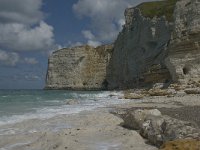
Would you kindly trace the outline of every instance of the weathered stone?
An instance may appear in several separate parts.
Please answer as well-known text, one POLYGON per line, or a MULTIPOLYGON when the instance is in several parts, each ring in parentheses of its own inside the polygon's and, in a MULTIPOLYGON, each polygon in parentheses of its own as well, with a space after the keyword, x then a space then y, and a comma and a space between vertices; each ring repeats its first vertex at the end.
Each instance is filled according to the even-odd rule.
POLYGON ((149 142, 159 147, 165 143, 165 142, 180 139, 199 139, 200 137, 200 131, 196 124, 194 124, 190 122, 183 121, 167 116, 163 116, 157 109, 149 110, 143 110, 140 109, 132 111, 127 111, 126 114, 123 110, 123 115, 119 116, 124 120, 124 122, 123 126, 132 129, 139 130, 141 135, 145 138, 147 138, 149 142))
POLYGON ((177 139, 179 140, 169 141, 167 142, 162 145, 160 150, 200 150, 200 140, 190 139, 177 139))
POLYGON ((191 87, 189 88, 200 88, 200 82, 199 81, 195 81, 190 79, 187 84, 189 86, 191 87))
POLYGON ((163 141, 163 135, 161 135, 162 131, 162 125, 164 124, 165 120, 160 116, 155 116, 151 115, 153 116, 146 117, 140 129, 140 134, 144 137, 148 139, 148 141, 155 145, 159 146, 162 145, 163 141))
POLYGON ((145 119, 145 121, 142 125, 142 127, 140 131, 141 135, 146 138, 153 144, 159 146, 160 146, 167 141, 169 141, 179 139, 198 139, 200 136, 200 131, 197 127, 197 126, 189 122, 179 120, 172 118, 168 116, 155 116, 151 115, 145 119))
POLYGON ((144 96, 140 94, 134 93, 124 93, 124 98, 127 99, 140 99, 144 98, 144 96))
POLYGON ((172 94, 172 92, 166 89, 150 89, 148 92, 150 96, 167 96, 172 94))
POLYGON ((125 127, 137 130, 140 129, 144 121, 148 115, 160 116, 161 114, 161 112, 160 111, 156 109, 152 110, 142 110, 138 109, 138 110, 127 112, 127 114, 123 115, 122 118, 124 120, 124 124, 123 124, 125 127))
POLYGON ((185 93, 188 94, 200 94, 200 88, 193 88, 189 89, 185 89, 185 93))
POLYGON ((183 84, 187 83, 190 79, 194 80, 199 79, 200 75, 200 21, 200 1, 198 0, 181 0, 177 2, 176 7, 174 14, 174 27, 168 50, 169 50, 168 56, 166 59, 166 64, 171 74, 173 81, 179 82, 183 84))
POLYGON ((167 21, 165 17, 157 18, 150 19, 143 16, 137 7, 133 8, 126 9, 125 14, 126 23, 123 29, 120 33, 114 45, 114 50, 111 58, 109 74, 108 79, 109 84, 109 88, 125 88, 134 87, 140 84, 146 84, 166 82, 168 80, 170 80, 170 75, 164 64, 164 59, 167 53, 166 54, 167 43, 169 42, 171 34, 171 30, 172 24, 167 21))
POLYGON ((108 45, 104 46, 101 46, 96 48, 89 46, 83 46, 71 48, 62 49, 54 52, 50 57, 49 60, 47 76, 46 81, 46 88, 49 89, 106 89, 107 87, 106 74, 106 70, 109 63, 111 53, 112 49, 112 45, 108 45))
MULTIPOLYGON (((186 84, 190 79, 199 80, 200 76, 200 5, 200 1, 196 0, 178 0, 174 12, 174 22, 170 23, 163 17, 158 18, 151 13, 151 19, 143 15, 137 7, 127 9, 125 12, 126 23, 123 29, 120 33, 114 45, 114 51, 112 56, 110 65, 111 70, 108 79, 110 88, 127 88, 141 86, 147 86, 153 83, 162 83, 169 82, 171 79, 175 82, 186 84)), ((151 4, 146 3, 145 7, 151 7, 151 4)), ((160 6, 156 4, 158 8, 160 6)))
POLYGON ((180 91, 185 89, 186 87, 182 85, 178 84, 170 84, 169 88, 172 88, 176 90, 176 91, 180 91))

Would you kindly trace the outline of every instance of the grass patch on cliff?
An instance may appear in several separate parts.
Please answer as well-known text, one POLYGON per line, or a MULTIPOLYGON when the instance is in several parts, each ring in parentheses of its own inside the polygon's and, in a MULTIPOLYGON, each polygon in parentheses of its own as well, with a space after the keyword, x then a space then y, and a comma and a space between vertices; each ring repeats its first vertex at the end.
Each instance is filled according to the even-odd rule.
POLYGON ((146 17, 152 18, 156 16, 158 17, 165 16, 167 20, 171 22, 172 20, 173 22, 173 13, 175 8, 176 2, 179 0, 163 0, 165 1, 161 1, 147 2, 143 3, 137 6, 141 11, 142 15, 146 17))

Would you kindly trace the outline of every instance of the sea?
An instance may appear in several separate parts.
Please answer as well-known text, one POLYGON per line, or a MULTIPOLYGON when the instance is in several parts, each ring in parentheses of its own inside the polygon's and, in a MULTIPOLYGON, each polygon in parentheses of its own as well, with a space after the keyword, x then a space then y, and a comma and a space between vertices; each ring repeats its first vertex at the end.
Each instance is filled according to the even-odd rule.
POLYGON ((106 107, 112 104, 117 104, 124 103, 124 100, 118 99, 122 94, 121 92, 109 91, 76 91, 54 90, 0 90, 0 135, 7 134, 2 126, 18 123, 32 119, 47 119, 52 118, 59 115, 70 115, 80 113, 83 111, 92 110, 102 107, 106 107), (67 102, 73 100, 79 101, 73 105, 68 105, 67 102))

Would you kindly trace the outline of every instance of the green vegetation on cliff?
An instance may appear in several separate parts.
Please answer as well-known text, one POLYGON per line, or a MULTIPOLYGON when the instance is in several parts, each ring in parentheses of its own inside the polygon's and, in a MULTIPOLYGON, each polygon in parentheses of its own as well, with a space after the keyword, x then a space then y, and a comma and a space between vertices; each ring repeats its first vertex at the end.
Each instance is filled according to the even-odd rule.
POLYGON ((173 14, 175 6, 175 5, 178 0, 163 0, 165 1, 161 1, 147 2, 143 3, 137 6, 141 11, 142 15, 146 17, 152 18, 156 16, 158 17, 165 16, 168 21, 173 21, 173 14))

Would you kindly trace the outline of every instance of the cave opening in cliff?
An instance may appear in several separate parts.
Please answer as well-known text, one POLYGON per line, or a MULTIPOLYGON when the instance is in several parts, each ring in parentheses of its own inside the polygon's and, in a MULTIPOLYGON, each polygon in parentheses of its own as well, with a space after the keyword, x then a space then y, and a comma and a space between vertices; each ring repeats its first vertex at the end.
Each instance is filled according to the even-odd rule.
POLYGON ((188 67, 184 67, 183 70, 183 74, 186 75, 189 73, 189 68, 188 67))
POLYGON ((108 87, 108 83, 109 84, 107 80, 105 79, 103 83, 102 84, 105 89, 109 88, 108 87))

